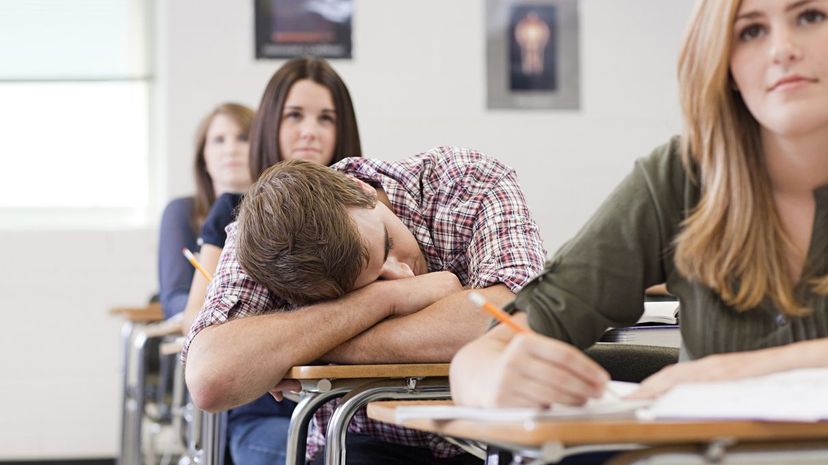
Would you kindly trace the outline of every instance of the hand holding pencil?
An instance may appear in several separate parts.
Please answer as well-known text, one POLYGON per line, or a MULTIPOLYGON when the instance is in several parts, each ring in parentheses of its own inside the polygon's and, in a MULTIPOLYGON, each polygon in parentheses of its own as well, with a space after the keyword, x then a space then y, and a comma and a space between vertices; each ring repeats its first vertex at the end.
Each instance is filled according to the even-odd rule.
MULTIPOLYGON (((513 317, 501 309, 486 300, 483 295, 478 292, 471 292, 468 296, 470 301, 490 314, 497 320, 514 331, 519 334, 536 334, 529 328, 516 321, 513 317)), ((598 384, 603 384, 603 388, 609 397, 620 400, 621 396, 614 390, 612 384, 605 381, 599 381, 598 384)), ((594 383, 591 389, 587 389, 583 392, 589 392, 589 395, 594 397, 598 393, 593 389, 596 387, 594 383)), ((584 382, 591 377, 582 373, 581 375, 585 377, 584 382)), ((554 341, 553 344, 558 345, 563 344, 559 341, 554 341)), ((552 361, 556 357, 552 357, 547 361, 552 361)), ((574 348, 568 346, 568 350, 573 350, 574 348)), ((598 365, 593 365, 596 369, 598 365)), ((598 369, 603 373, 603 369, 598 369)), ((581 392, 577 394, 583 395, 581 392)))

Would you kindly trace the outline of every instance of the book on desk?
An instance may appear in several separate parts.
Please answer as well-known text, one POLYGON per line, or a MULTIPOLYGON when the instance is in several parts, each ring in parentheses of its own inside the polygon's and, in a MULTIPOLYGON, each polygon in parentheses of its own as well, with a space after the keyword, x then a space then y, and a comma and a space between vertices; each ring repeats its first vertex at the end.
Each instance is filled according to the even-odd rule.
POLYGON ((655 400, 630 400, 622 398, 637 389, 637 384, 611 381, 612 390, 619 393, 621 397, 605 394, 604 398, 591 400, 584 406, 553 405, 550 409, 528 408, 483 408, 454 406, 447 401, 435 402, 430 405, 402 406, 395 408, 396 424, 402 424, 412 419, 449 420, 470 420, 484 422, 522 422, 622 418, 637 418, 641 420, 677 420, 681 421, 736 420, 783 422, 814 422, 828 420, 828 368, 794 370, 759 377, 728 381, 684 384, 677 386, 655 400))
POLYGON ((681 344, 681 338, 679 326, 679 301, 647 301, 645 305, 645 310, 642 316, 634 326, 619 328, 610 328, 602 337, 600 342, 631 344, 672 347, 678 348, 681 344))

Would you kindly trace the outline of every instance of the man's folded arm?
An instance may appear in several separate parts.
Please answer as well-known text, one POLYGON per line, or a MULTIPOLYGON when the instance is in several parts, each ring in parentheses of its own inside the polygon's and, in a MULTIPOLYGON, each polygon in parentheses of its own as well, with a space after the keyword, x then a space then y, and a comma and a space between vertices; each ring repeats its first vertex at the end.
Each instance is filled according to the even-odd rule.
POLYGON ((398 311, 393 302, 382 297, 393 282, 376 282, 336 300, 320 303, 292 311, 283 311, 237 319, 205 328, 194 337, 189 348, 186 369, 186 380, 191 395, 199 408, 210 412, 228 409, 254 400, 275 386, 292 366, 313 362, 332 349, 398 311))
POLYGON ((415 363, 448 362, 463 345, 483 334, 490 327, 491 317, 468 300, 468 292, 477 291, 494 304, 502 306, 514 299, 514 294, 502 283, 481 289, 459 290, 437 300, 419 311, 405 316, 383 320, 363 333, 341 344, 323 356, 322 360, 334 363, 365 364, 378 363, 415 363))

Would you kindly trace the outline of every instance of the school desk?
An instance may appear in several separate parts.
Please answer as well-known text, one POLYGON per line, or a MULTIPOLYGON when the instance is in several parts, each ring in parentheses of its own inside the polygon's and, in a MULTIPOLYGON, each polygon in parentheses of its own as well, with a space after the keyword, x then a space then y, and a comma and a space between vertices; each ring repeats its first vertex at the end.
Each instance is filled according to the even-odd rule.
POLYGON ((123 357, 122 372, 122 408, 120 442, 119 465, 138 465, 142 463, 143 432, 142 423, 145 415, 147 350, 147 343, 150 339, 163 337, 167 335, 180 333, 180 323, 173 321, 164 321, 161 305, 156 302, 143 307, 122 307, 111 309, 110 313, 123 318, 121 333, 123 357))
POLYGON ((305 451, 308 424, 316 410, 329 400, 342 397, 342 402, 335 410, 326 431, 325 465, 345 465, 345 441, 348 423, 358 410, 372 401, 394 399, 430 399, 449 398, 448 376, 449 364, 334 365, 295 366, 287 373, 284 379, 300 381, 302 388, 289 426, 285 465, 303 465, 305 461, 305 451))
MULTIPOLYGON (((285 375, 284 379, 300 381, 301 392, 288 396, 298 401, 290 421, 286 449, 286 465, 304 465, 308 426, 315 412, 328 401, 343 397, 342 403, 337 407, 330 421, 327 431, 326 464, 345 464, 345 440, 348 424, 355 413, 369 402, 381 399, 397 399, 448 398, 448 364, 390 364, 386 365, 323 365, 295 366, 285 375)), ((206 465, 219 465, 223 463, 226 428, 226 412, 211 414, 205 414, 202 418, 202 431, 200 435, 200 461, 206 465)), ((180 351, 180 341, 165 346, 162 350, 169 353, 180 351)))
MULTIPOLYGON (((314 414, 327 401, 342 397, 342 402, 335 410, 327 430, 326 464, 345 464, 345 441, 348 424, 355 413, 370 401, 384 399, 423 399, 448 398, 448 364, 437 364, 326 365, 295 366, 289 370, 283 379, 300 381, 301 392, 289 396, 298 402, 290 421, 286 452, 286 465, 304 465, 308 425, 314 414)), ((200 437, 203 463, 207 465, 222 465, 225 444, 226 414, 207 414, 203 419, 203 429, 200 437)), ((180 353, 183 337, 160 346, 162 354, 180 353)))
POLYGON ((376 420, 446 436, 482 442, 487 445, 512 451, 536 460, 533 464, 556 463, 567 455, 592 450, 635 449, 657 446, 693 445, 703 453, 720 461, 726 458, 728 448, 743 443, 770 445, 776 443, 808 441, 828 464, 828 422, 806 423, 738 421, 646 421, 633 418, 568 420, 552 419, 517 422, 484 422, 469 420, 449 420, 407 419, 399 423, 396 418, 396 407, 403 406, 437 404, 451 405, 451 401, 387 401, 368 403, 368 417, 376 420))

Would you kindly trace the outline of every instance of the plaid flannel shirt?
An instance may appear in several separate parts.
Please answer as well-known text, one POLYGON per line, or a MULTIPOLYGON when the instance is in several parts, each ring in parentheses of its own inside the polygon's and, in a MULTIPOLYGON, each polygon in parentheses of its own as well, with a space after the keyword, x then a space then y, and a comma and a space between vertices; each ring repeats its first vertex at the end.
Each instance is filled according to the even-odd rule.
MULTIPOLYGON (((455 274, 466 288, 482 288, 502 283, 515 293, 542 269, 546 254, 535 222, 532 218, 514 171, 498 161, 474 151, 453 147, 439 147, 401 161, 392 162, 361 158, 348 158, 337 163, 333 168, 384 190, 396 215, 410 230, 420 245, 430 272, 449 271, 455 274)), ((289 309, 284 301, 251 279, 241 268, 236 256, 236 223, 227 227, 227 241, 204 305, 186 339, 182 356, 185 362, 190 342, 205 327, 232 319, 289 309)), ((434 435, 369 420, 363 410, 354 415, 347 431, 370 435, 387 442, 430 448, 435 457, 442 458, 459 454, 461 450, 434 435)), ((312 423, 308 440, 307 457, 313 458, 325 444, 324 435, 336 401, 332 401, 319 409, 312 423)))

